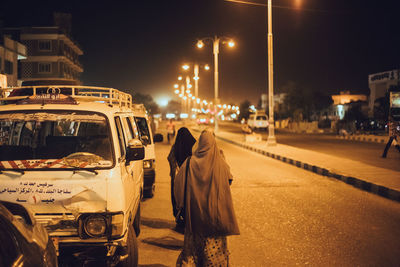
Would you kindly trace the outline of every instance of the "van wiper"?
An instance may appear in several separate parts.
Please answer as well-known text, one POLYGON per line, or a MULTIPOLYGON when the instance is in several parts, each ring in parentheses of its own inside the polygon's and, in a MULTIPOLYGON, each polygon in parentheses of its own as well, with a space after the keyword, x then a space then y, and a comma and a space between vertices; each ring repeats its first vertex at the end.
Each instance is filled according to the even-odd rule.
POLYGON ((73 174, 77 173, 81 171, 85 171, 96 174, 97 175, 98 175, 98 171, 97 171, 93 169, 80 168, 78 169, 73 170, 73 174))
POLYGON ((25 174, 25 171, 24 170, 16 169, 2 169, 4 170, 0 170, 0 174, 2 174, 4 172, 16 172, 21 174, 25 174))

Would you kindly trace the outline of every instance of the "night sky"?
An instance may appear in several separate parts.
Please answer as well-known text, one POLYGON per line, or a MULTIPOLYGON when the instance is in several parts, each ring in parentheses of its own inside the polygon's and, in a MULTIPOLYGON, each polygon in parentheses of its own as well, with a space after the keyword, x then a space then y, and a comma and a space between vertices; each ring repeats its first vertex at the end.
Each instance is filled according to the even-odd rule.
MULTIPOLYGON (((246 99, 256 104, 261 94, 267 92, 267 44, 266 7, 238 4, 221 0, 171 0, 115 1, 8 1, 2 4, 0 12, 4 27, 33 26, 52 26, 52 12, 66 12, 72 14, 72 34, 85 53, 80 59, 84 67, 82 78, 84 85, 94 85, 112 87, 151 95, 157 101, 162 97, 174 98, 173 85, 181 72, 180 65, 185 62, 209 63, 213 67, 212 44, 208 43, 201 51, 195 47, 197 38, 217 36, 233 37, 237 44, 233 50, 221 45, 219 58, 220 96, 223 103, 239 103, 246 99)), ((273 0, 274 74, 275 92, 281 92, 289 81, 303 87, 312 87, 330 94, 345 90, 357 93, 369 94, 368 83, 368 74, 400 68, 400 15, 397 0, 364 1, 358 0, 273 0)), ((201 70, 199 96, 208 100, 213 99, 213 69, 207 73, 201 70)), ((256 0, 265 4, 267 0, 256 0)))

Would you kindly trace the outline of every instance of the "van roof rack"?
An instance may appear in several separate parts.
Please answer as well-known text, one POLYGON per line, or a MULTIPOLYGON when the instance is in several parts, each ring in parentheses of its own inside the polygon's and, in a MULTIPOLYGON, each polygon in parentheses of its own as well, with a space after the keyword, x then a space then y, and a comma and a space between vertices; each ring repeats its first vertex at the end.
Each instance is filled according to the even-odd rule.
POLYGON ((0 88, 0 101, 11 101, 14 103, 19 100, 28 99, 44 99, 48 98, 53 100, 58 98, 61 95, 65 95, 77 100, 88 102, 98 102, 113 105, 117 105, 120 107, 132 108, 132 96, 129 94, 112 88, 69 85, 43 85, 39 86, 30 86, 16 87, 0 88))

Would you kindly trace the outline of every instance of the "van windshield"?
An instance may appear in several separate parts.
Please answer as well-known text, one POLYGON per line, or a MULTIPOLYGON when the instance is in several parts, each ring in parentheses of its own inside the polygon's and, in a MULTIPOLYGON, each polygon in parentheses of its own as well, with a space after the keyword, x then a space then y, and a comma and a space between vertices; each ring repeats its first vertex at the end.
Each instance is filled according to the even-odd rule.
POLYGON ((256 120, 267 120, 267 117, 265 116, 258 116, 257 115, 256 120))
POLYGON ((33 111, 0 112, 0 169, 32 169, 99 168, 109 167, 113 165, 113 156, 111 146, 110 129, 106 117, 100 114, 92 112, 74 111, 54 111, 32 110, 33 111))

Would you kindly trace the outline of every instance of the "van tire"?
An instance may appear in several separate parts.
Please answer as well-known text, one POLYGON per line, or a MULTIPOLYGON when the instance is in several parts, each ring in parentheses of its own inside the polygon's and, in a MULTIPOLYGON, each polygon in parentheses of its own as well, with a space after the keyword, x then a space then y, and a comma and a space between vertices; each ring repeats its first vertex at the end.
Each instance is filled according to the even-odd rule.
POLYGON ((133 225, 131 225, 128 230, 127 246, 126 249, 128 256, 126 259, 118 264, 118 266, 123 267, 137 267, 138 265, 138 246, 137 239, 135 233, 135 231, 133 225))
POLYGON ((140 233, 140 227, 141 211, 141 207, 140 203, 139 203, 137 211, 133 222, 133 226, 136 236, 138 237, 140 233))

